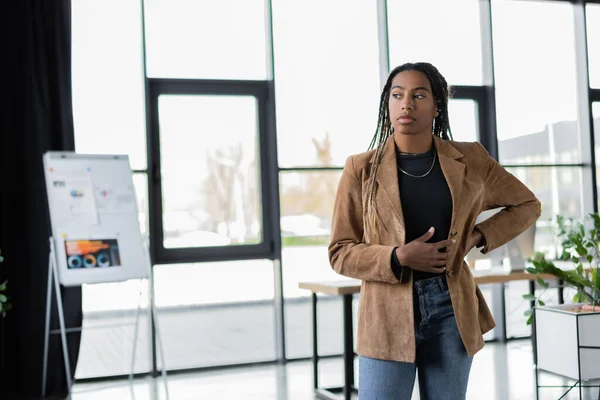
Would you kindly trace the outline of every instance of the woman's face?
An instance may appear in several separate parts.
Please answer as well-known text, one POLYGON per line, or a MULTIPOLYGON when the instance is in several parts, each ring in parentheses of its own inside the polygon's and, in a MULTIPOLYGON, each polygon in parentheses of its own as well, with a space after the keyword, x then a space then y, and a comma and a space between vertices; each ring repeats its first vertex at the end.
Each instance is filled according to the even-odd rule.
POLYGON ((393 79, 390 91, 389 106, 389 113, 394 132, 409 135, 413 135, 426 132, 432 134, 433 120, 438 114, 436 106, 436 101, 433 95, 429 80, 424 73, 417 71, 404 71, 397 74, 393 79))

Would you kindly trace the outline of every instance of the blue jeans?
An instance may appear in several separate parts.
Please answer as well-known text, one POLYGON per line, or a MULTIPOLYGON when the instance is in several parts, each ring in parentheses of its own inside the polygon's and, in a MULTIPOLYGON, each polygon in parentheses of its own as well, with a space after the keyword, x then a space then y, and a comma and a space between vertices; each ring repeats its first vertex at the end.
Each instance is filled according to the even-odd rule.
POLYGON ((444 400, 465 399, 472 358, 468 356, 458 331, 445 276, 414 282, 416 362, 412 363, 382 360, 359 356, 359 400, 411 400, 415 379, 415 373, 418 372, 420 400, 444 400))

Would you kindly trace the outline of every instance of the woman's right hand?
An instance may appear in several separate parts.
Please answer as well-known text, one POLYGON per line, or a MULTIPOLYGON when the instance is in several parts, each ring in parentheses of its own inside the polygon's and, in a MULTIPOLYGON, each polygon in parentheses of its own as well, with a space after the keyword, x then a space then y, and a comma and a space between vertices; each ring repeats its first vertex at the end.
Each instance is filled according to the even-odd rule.
POLYGON ((395 250, 399 261, 402 266, 406 266, 414 270, 435 273, 442 273, 446 270, 445 265, 447 260, 451 255, 450 251, 440 253, 439 249, 447 248, 454 244, 456 240, 449 239, 433 243, 427 243, 433 236, 435 230, 432 226, 425 234, 411 242, 395 250))

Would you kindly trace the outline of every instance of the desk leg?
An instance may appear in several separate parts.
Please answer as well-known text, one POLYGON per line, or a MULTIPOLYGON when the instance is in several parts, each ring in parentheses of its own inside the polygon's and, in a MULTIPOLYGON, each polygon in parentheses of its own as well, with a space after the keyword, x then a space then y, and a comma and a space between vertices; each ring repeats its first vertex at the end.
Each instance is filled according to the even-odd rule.
POLYGON ((318 387, 318 363, 319 359, 318 352, 318 334, 317 321, 318 317, 317 308, 317 295, 313 291, 312 296, 312 328, 313 350, 312 358, 313 370, 313 384, 315 391, 318 387))
MULTIPOLYGON (((535 312, 533 322, 531 326, 531 332, 533 355, 533 362, 536 369, 536 387, 537 385, 537 354, 536 343, 535 312)), ((529 293, 535 296, 535 288, 536 280, 529 280, 529 293)), ((533 309, 535 305, 535 301, 531 301, 530 304, 531 308, 533 309)), ((536 390, 537 392, 537 387, 536 390)))
POLYGON ((505 290, 505 283, 497 283, 492 285, 492 289, 493 315, 496 322, 495 335, 496 340, 501 343, 505 343, 507 339, 506 318, 505 290))
POLYGON ((353 334, 353 324, 352 303, 353 297, 351 294, 343 295, 343 320, 344 328, 343 326, 344 340, 344 369, 345 373, 344 388, 344 400, 350 400, 354 384, 354 357, 353 334))
POLYGON ((558 282, 558 303, 560 304, 564 304, 564 281, 559 279, 558 282))

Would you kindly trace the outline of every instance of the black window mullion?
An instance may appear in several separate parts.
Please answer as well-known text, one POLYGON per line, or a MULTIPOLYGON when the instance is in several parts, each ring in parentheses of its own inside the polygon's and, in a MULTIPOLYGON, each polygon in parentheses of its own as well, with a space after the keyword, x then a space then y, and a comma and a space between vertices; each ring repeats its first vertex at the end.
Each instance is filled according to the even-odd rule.
POLYGON ((494 88, 490 86, 453 86, 454 92, 453 99, 464 100, 472 100, 476 102, 477 106, 479 141, 495 159, 498 159, 495 116, 495 103, 494 105, 495 93, 494 88))

